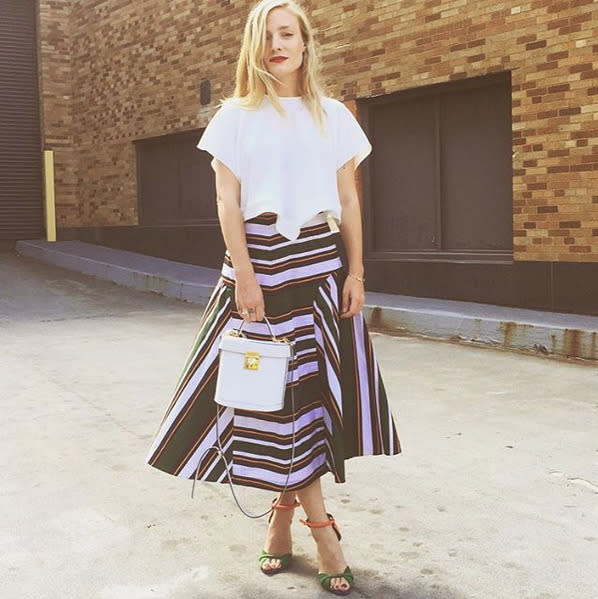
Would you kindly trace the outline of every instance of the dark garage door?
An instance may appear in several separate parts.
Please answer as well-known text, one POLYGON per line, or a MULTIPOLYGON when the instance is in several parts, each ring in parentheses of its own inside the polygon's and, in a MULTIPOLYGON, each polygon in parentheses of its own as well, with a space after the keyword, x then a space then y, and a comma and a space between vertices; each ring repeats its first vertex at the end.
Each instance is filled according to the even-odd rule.
POLYGON ((197 224, 218 226, 214 178, 209 156, 195 147, 201 135, 199 130, 195 130, 155 138, 136 141, 138 177, 139 219, 141 225, 174 225, 197 224))
POLYGON ((33 0, 1 0, 0 5, 0 238, 5 240, 43 237, 42 170, 42 156, 40 136, 36 30, 35 24, 36 4, 33 0))
POLYGON ((371 133, 375 141, 376 153, 371 162, 371 195, 368 236, 368 256, 378 258, 459 261, 463 260, 502 261, 512 259, 512 200, 511 85, 509 72, 426 86, 368 100, 371 133))

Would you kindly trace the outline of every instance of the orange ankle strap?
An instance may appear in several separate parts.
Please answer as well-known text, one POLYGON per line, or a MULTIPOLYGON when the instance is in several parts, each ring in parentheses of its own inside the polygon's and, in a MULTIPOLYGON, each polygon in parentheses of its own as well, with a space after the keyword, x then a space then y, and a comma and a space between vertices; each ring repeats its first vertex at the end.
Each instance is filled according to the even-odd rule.
POLYGON ((335 525, 335 521, 334 519, 330 519, 326 521, 316 522, 312 522, 308 520, 300 519, 300 522, 310 528, 323 528, 329 526, 333 526, 335 525))
POLYGON ((301 504, 296 498, 293 504, 278 504, 276 503, 277 499, 274 499, 272 502, 273 509, 286 510, 291 510, 295 509, 301 505, 301 504))
POLYGON ((337 526, 334 518, 331 514, 327 513, 328 521, 314 522, 309 521, 309 519, 305 520, 301 519, 300 522, 305 525, 309 527, 310 529, 315 528, 322 528, 330 526, 332 527, 339 541, 340 541, 342 537, 340 532, 337 526))

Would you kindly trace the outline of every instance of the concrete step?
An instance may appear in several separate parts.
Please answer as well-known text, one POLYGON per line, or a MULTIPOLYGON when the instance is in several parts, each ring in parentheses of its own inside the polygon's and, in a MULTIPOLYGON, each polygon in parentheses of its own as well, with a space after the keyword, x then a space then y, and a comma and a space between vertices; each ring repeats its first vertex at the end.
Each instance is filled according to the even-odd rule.
MULTIPOLYGON (((550 355, 598 360, 598 317, 515 308, 459 301, 424 298, 368 292, 364 312, 368 325, 383 332, 420 335, 440 339, 479 344, 511 350, 522 350, 542 355, 550 355)), ((176 262, 132 252, 76 241, 48 242, 40 240, 17 241, 15 250, 22 255, 143 291, 149 291, 189 302, 206 303, 219 276, 219 270, 176 262)))

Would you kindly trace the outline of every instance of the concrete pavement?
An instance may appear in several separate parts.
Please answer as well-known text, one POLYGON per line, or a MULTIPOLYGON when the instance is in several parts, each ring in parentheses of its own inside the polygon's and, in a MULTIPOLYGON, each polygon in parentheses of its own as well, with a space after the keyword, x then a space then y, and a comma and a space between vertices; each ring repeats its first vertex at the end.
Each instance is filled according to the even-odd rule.
MULTIPOLYGON (((226 485, 201 484, 192 502, 188 483, 149 468, 143 460, 196 332, 201 306, 126 288, 9 253, 0 253, 0 400, 2 404, 0 459, 3 475, 0 490, 0 598, 5 599, 189 599, 322 598, 331 596, 317 587, 314 543, 296 519, 293 531, 296 565, 290 573, 269 579, 258 572, 257 559, 266 530, 265 520, 250 521, 237 512, 226 485)), ((341 525, 345 554, 356 575, 355 599, 585 599, 596 597, 598 552, 598 367, 417 338, 374 334, 374 343, 405 452, 401 456, 354 459, 348 462, 348 482, 341 486, 324 477, 328 507, 341 525)), ((272 494, 241 488, 240 498, 256 511, 269 503, 272 494)))
MULTIPOLYGON (((469 302, 432 299, 369 292, 366 296, 365 316, 371 326, 383 331, 414 334, 507 349, 522 350, 530 353, 598 360, 598 317, 505 307, 469 302)), ((140 254, 77 241, 47 242, 42 240, 18 241, 16 247, 19 253, 53 264, 137 289, 194 302, 207 301, 219 275, 217 270, 175 262, 140 254)))

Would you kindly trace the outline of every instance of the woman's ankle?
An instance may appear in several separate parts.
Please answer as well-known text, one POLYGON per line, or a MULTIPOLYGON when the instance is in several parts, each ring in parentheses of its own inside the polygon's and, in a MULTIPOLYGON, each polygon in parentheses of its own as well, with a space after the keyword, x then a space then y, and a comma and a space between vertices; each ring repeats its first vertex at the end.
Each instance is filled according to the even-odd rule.
POLYGON ((270 520, 269 524, 269 528, 279 529, 286 528, 290 528, 292 524, 292 516, 286 515, 276 515, 270 520))
POLYGON ((332 527, 326 527, 324 528, 315 528, 311 529, 311 533, 313 538, 318 544, 322 542, 327 545, 332 543, 336 544, 340 544, 338 537, 332 527))
POLYGON ((280 506, 289 508, 294 507, 300 505, 299 501, 294 493, 285 493, 281 495, 279 494, 274 501, 275 504, 280 506))

